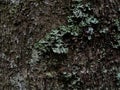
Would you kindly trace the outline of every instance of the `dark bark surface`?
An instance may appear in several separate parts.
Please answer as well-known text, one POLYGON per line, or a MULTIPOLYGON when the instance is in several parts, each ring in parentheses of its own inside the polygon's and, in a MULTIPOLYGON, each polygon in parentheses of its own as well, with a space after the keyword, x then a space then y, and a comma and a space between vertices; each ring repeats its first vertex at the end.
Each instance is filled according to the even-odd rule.
MULTIPOLYGON (((70 47, 71 48, 67 56, 61 55, 56 55, 55 58, 58 57, 60 62, 49 60, 51 61, 42 61, 37 64, 31 67, 27 62, 31 60, 33 55, 34 57, 36 52, 32 49, 35 42, 44 37, 46 33, 48 33, 51 29, 56 28, 61 25, 66 25, 66 17, 69 13, 70 4, 70 0, 24 0, 17 3, 13 3, 0 1, 0 61, 0 90, 62 90, 62 84, 70 81, 65 81, 65 78, 62 77, 61 73, 65 72, 69 73, 75 70, 78 72, 78 77, 81 77, 81 81, 80 86, 82 87, 78 90, 87 90, 89 87, 92 90, 119 90, 120 88, 116 83, 116 73, 120 72, 120 51, 109 47, 106 49, 106 53, 105 57, 102 61, 98 62, 97 59, 103 57, 100 55, 105 52, 98 47, 106 42, 106 40, 99 38, 95 39, 87 45, 85 49, 79 52, 75 51, 74 47, 75 48, 80 48, 80 42, 72 42, 75 44, 70 47), (107 71, 103 70, 107 67, 107 71)), ((120 17, 120 0, 89 0, 93 5, 93 13, 99 18, 103 18, 103 22, 106 26, 110 22, 119 17, 120 17)), ((83 0, 84 3, 88 2, 88 0, 83 0)), ((76 79, 73 74, 72 79, 76 79)), ((73 90, 68 88, 64 90, 73 90)), ((74 40, 73 36, 70 40, 74 40)))
MULTIPOLYGON (((42 88, 49 87, 51 87, 49 85, 47 86, 44 84, 48 82, 43 79, 42 78, 39 85, 38 84, 35 80, 38 79, 39 75, 36 73, 37 76, 33 78, 28 76, 29 72, 29 66, 26 62, 30 60, 31 58, 32 49, 35 42, 36 42, 52 29, 57 27, 61 25, 64 25, 66 21, 66 17, 68 13, 69 5, 69 1, 59 0, 18 0, 19 2, 13 2, 9 0, 7 1, 8 0, 4 1, 0 1, 0 90, 26 90, 25 87, 28 90, 37 90, 37 87, 39 87, 43 90, 42 88), (13 80, 13 85, 11 85, 11 80, 13 80), (23 85, 21 86, 17 86, 19 85, 17 82, 20 82, 20 85, 23 85), (23 79, 20 81, 19 80, 21 78, 23 79), (21 82, 22 82, 24 83, 21 84, 21 82), (15 88, 16 86, 17 88, 17 89, 15 88), (43 86, 42 84, 43 82, 43 86)), ((13 0, 13 1, 17 1, 17 0, 13 0)), ((53 83, 49 84, 52 85, 52 84, 53 83)))

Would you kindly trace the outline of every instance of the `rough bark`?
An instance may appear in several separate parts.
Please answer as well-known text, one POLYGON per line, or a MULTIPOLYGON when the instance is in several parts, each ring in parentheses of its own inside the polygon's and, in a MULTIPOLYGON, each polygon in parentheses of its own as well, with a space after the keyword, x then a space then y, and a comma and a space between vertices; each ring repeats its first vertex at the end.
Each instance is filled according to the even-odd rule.
MULTIPOLYGON (((91 69, 94 70, 98 70, 99 73, 103 66, 102 66, 101 62, 99 63, 95 61, 99 56, 102 50, 97 47, 94 49, 92 45, 96 43, 92 42, 91 46, 89 46, 83 51, 78 53, 74 51, 74 49, 71 50, 68 54, 68 59, 63 61, 56 65, 53 64, 52 68, 48 68, 51 67, 50 62, 46 61, 42 62, 38 64, 33 67, 30 67, 26 62, 31 59, 32 48, 35 42, 39 40, 41 38, 53 28, 55 28, 61 25, 66 24, 66 17, 68 13, 67 10, 69 9, 70 1, 71 0, 42 0, 40 3, 39 0, 33 0, 27 1, 23 4, 21 4, 19 8, 15 11, 13 9, 12 16, 10 13, 10 6, 0 0, 1 9, 0 12, 1 19, 0 17, 0 61, 0 90, 63 90, 60 85, 61 85, 62 81, 64 82, 63 78, 58 79, 56 72, 59 73, 66 71, 65 72, 69 71, 70 72, 76 68, 81 68, 77 71, 80 72, 86 72, 91 69), (54 76, 54 78, 47 78, 47 76, 51 74, 51 72, 54 76), (82 66, 75 66, 76 64, 80 64, 82 66), (62 67, 61 63, 65 63, 62 67), (68 63, 71 67, 67 67, 68 63), (11 79, 13 83, 11 86, 11 79), (92 62, 89 65, 88 62, 92 62), (87 65, 90 68, 86 68, 87 65), (39 3, 40 7, 37 6, 39 3), (94 60, 94 62, 91 61, 94 60), (58 67, 53 67, 56 66, 58 67)), ((93 13, 99 18, 103 18, 103 21, 113 21, 114 19, 119 17, 120 13, 120 0, 83 0, 84 4, 85 3, 90 1, 91 2, 93 6, 93 13)), ((108 83, 104 83, 105 87, 112 87, 109 89, 113 90, 118 89, 118 88, 114 86, 114 80, 111 80, 110 77, 115 74, 113 71, 112 75, 110 71, 108 74, 109 78, 108 79, 106 74, 102 76, 100 73, 96 74, 90 72, 90 75, 86 73, 86 74, 82 75, 80 74, 82 78, 82 80, 86 81, 83 86, 86 86, 85 88, 81 86, 81 90, 86 90, 87 86, 88 86, 92 86, 92 90, 98 90, 98 89, 103 82, 107 82, 108 83), (105 76, 106 80, 102 80, 105 76), (93 78, 96 77, 98 78, 93 78), (90 83, 85 83, 88 82, 90 83)), ((119 67, 120 59, 119 55, 119 51, 113 51, 110 49, 108 49, 107 52, 108 53, 112 52, 112 54, 110 54, 109 59, 104 58, 107 61, 103 61, 103 63, 106 67, 110 67, 110 69, 112 65, 110 60, 112 59, 118 66, 116 67, 119 67)), ((58 55, 55 57, 61 57, 58 59, 62 60, 64 58, 58 55)), ((79 46, 80 48, 79 43, 73 43, 76 44, 78 48, 79 46)), ((97 39, 101 42, 103 40, 97 39)), ((14 7, 11 8, 14 9, 14 7)), ((107 88, 102 88, 105 89, 107 88)))

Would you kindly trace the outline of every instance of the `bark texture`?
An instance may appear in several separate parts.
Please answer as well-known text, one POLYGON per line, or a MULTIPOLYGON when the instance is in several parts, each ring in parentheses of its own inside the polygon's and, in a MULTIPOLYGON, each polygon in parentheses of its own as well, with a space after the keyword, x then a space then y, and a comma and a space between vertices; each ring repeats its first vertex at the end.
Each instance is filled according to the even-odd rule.
MULTIPOLYGON (((69 13, 70 6, 73 2, 70 0, 24 0, 16 4, 8 2, 6 3, 0 0, 0 90, 74 90, 66 87, 70 87, 67 84, 65 89, 62 88, 64 83, 72 83, 69 81, 64 81, 67 79, 62 77, 61 73, 66 72, 69 74, 73 71, 78 72, 78 76, 72 76, 72 81, 76 80, 79 77, 81 77, 81 82, 77 84, 80 86, 79 90, 86 90, 89 88, 92 90, 119 90, 120 87, 116 85, 116 81, 117 81, 115 76, 117 72, 120 72, 120 51, 109 48, 106 51, 106 57, 102 61, 98 62, 97 61, 98 58, 101 58, 101 54, 105 53, 101 48, 97 47, 96 40, 100 45, 106 41, 100 38, 95 39, 91 42, 86 47, 83 51, 78 52, 73 48, 78 48, 82 47, 80 42, 74 42, 75 37, 69 38, 70 41, 73 41, 73 45, 72 45, 67 57, 63 55, 53 55, 53 59, 59 59, 59 62, 55 60, 46 61, 42 61, 37 64, 31 67, 27 62, 32 59, 32 52, 34 53, 33 56, 35 56, 37 52, 33 50, 33 46, 35 42, 44 37, 46 33, 47 33, 53 28, 55 28, 61 25, 66 25, 66 17, 69 13), (108 71, 105 71, 104 68, 107 68, 108 71), (114 70, 111 72, 112 68, 114 70)), ((84 3, 91 2, 92 4, 93 12, 97 18, 103 18, 103 24, 107 25, 115 19, 120 17, 120 0, 83 0, 84 3)))

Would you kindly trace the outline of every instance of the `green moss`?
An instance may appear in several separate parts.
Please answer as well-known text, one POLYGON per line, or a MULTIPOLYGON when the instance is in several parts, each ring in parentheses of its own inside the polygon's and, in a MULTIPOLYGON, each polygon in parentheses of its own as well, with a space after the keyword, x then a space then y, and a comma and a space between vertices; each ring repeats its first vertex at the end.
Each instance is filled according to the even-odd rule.
MULTIPOLYGON (((100 37, 104 35, 109 32, 109 33, 112 33, 108 31, 111 29, 108 27, 107 28, 107 24, 103 26, 104 23, 102 23, 102 19, 96 17, 95 14, 94 14, 90 3, 83 4, 82 1, 83 0, 74 0, 75 4, 73 4, 71 10, 72 12, 70 16, 68 16, 68 25, 66 26, 62 26, 57 29, 53 30, 50 30, 52 31, 45 36, 45 37, 35 44, 35 47, 38 51, 42 52, 41 55, 48 52, 52 52, 54 53, 61 54, 65 53, 64 54, 68 53, 69 49, 66 42, 65 44, 62 38, 67 34, 71 35, 72 36, 79 36, 80 38, 81 34, 85 34, 84 38, 87 38, 87 40, 91 40, 95 38, 92 38, 95 36, 96 32, 100 34, 101 35, 100 37)), ((112 36, 114 38, 114 36, 116 41, 117 39, 117 45, 113 45, 111 44, 111 46, 118 48, 120 43, 119 39, 118 38, 119 35, 116 36, 116 34, 112 36)), ((116 20, 114 25, 112 26, 116 26, 118 31, 119 31, 120 27, 119 20, 116 20)), ((112 41, 109 41, 110 44, 112 41)), ((111 36, 107 36, 110 37, 111 37, 111 36)), ((86 39, 85 40, 86 42, 86 39)), ((84 43, 84 40, 83 41, 84 43)))
POLYGON ((51 52, 57 53, 60 54, 64 54, 68 53, 68 49, 67 45, 63 42, 63 35, 64 37, 67 33, 68 34, 75 36, 78 36, 80 32, 78 31, 80 31, 79 27, 73 25, 69 25, 67 26, 62 26, 59 28, 55 30, 53 30, 49 33, 42 39, 37 43, 35 44, 35 48, 40 51, 44 53, 51 52))

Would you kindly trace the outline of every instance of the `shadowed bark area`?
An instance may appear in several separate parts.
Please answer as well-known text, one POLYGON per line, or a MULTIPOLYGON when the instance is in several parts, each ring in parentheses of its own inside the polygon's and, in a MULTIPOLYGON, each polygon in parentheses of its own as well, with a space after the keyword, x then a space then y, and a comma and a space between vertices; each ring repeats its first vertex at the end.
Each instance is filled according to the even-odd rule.
POLYGON ((94 13, 95 13, 99 16, 103 16, 107 18, 105 19, 110 18, 112 19, 112 17, 115 18, 117 18, 116 15, 117 17, 120 12, 119 13, 120 4, 119 6, 120 2, 119 0, 100 0, 102 1, 96 0, 92 0, 94 1, 90 1, 93 3, 94 13))
MULTIPOLYGON (((0 90, 34 90, 36 89, 37 90, 38 84, 33 82, 29 82, 30 80, 34 81, 35 77, 31 79, 31 77, 28 77, 29 71, 30 69, 28 64, 27 63, 31 58, 31 54, 34 43, 36 42, 52 29, 57 27, 61 25, 65 25, 66 21, 66 17, 68 13, 69 5, 70 2, 65 0, 26 0, 28 1, 24 0, 19 1, 15 0, 7 0, 3 1, 0 1, 0 61, 0 90), (33 85, 31 84, 35 84, 35 86, 33 85)), ((43 80, 44 82, 44 79, 40 79, 43 80)), ((45 83, 43 82, 42 82, 43 84, 45 83)), ((46 87, 44 86, 43 86, 44 88, 46 87)))
MULTIPOLYGON (((65 42, 70 43, 69 52, 67 55, 60 55, 51 53, 50 60, 46 61, 41 61, 34 65, 29 65, 28 63, 34 56, 38 57, 36 53, 33 48, 34 43, 43 38, 46 34, 50 32, 51 29, 59 27, 61 25, 66 25, 66 17, 70 14, 69 9, 72 4, 72 0, 23 0, 16 3, 10 2, 4 2, 0 0, 0 61, 0 90, 73 90, 72 86, 73 81, 77 80, 77 85, 79 86, 77 90, 85 90, 89 89, 94 90, 119 90, 120 88, 117 84, 116 73, 120 73, 120 52, 118 49, 114 49, 108 46, 103 46, 112 38, 103 37, 105 36, 96 38, 89 42, 82 42, 80 37, 67 37, 65 42), (68 75, 68 80, 64 75, 64 74, 68 75), (82 44, 86 45, 84 49, 80 49, 85 46, 82 44), (105 50, 101 48, 101 47, 105 47, 105 50), (77 72, 77 75, 73 74, 77 72), (80 81, 78 80, 80 76, 80 81), (65 86, 63 89, 63 85, 65 86)), ((111 29, 110 31, 114 34, 111 30, 112 30, 111 23, 120 16, 120 0, 90 0, 90 2, 92 5, 93 12, 97 18, 102 19, 103 26, 107 26, 111 29)), ((89 2, 89 0, 83 0, 84 4, 85 3, 89 2)))

